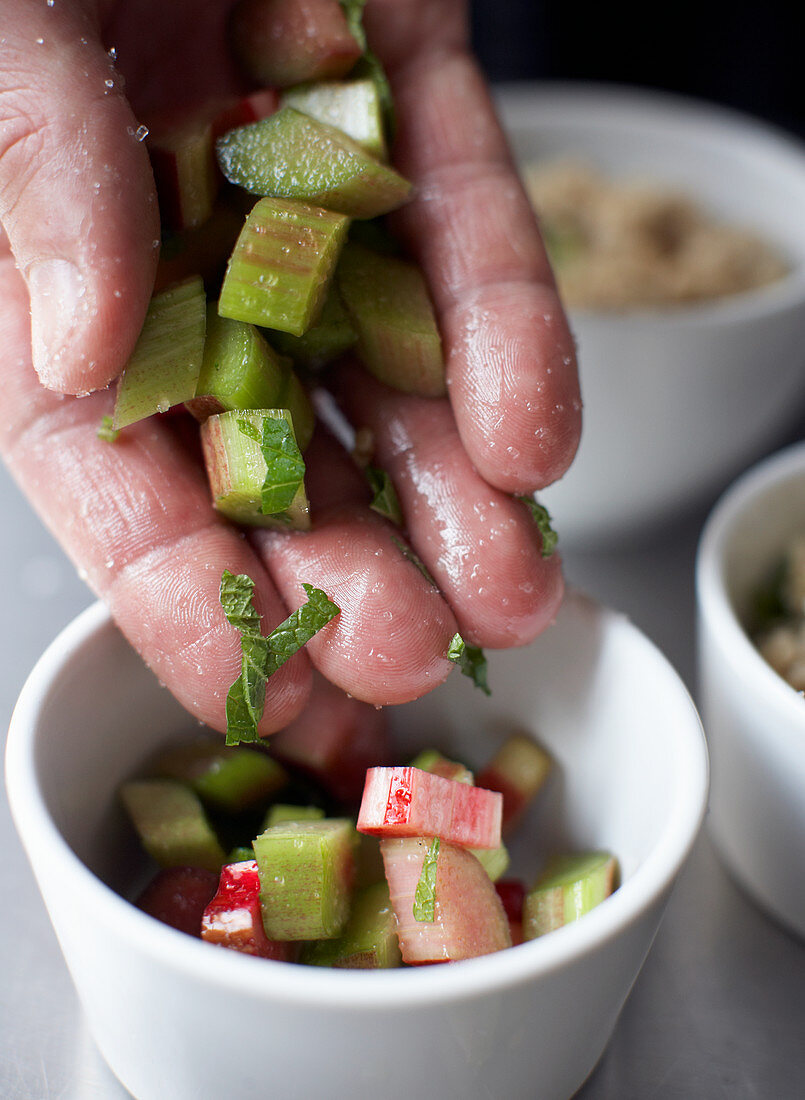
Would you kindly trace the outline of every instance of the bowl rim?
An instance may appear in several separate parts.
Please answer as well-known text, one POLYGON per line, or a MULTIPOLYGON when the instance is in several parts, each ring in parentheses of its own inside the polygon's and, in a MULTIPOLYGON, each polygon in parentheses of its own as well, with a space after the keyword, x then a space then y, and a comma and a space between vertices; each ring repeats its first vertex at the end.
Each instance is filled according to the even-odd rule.
POLYGON ((781 721, 768 724, 777 734, 795 727, 801 735, 805 714, 805 702, 798 692, 768 664, 756 648, 741 620, 728 590, 725 572, 725 560, 736 525, 755 504, 770 491, 791 480, 805 480, 805 440, 782 449, 755 464, 734 481, 716 502, 703 527, 696 554, 695 581, 700 627, 708 626, 744 686, 749 683, 758 694, 769 715, 781 721))
MULTIPOLYGON (((495 99, 504 120, 504 129, 510 141, 513 128, 526 129, 534 125, 533 114, 536 107, 589 119, 591 109, 598 109, 612 126, 612 111, 619 111, 630 118, 677 128, 690 123, 699 128, 718 128, 721 134, 744 145, 750 140, 767 155, 776 157, 791 170, 802 173, 803 201, 805 205, 805 143, 797 135, 761 118, 709 100, 637 84, 633 85, 591 80, 537 80, 505 82, 495 86, 495 99)), ((696 328, 736 321, 746 322, 762 316, 773 316, 805 303, 805 252, 800 261, 783 277, 767 285, 709 301, 664 307, 640 306, 619 311, 572 307, 569 311, 572 318, 604 325, 663 326, 671 329, 682 325, 696 328)))
POLYGON ((209 951, 209 946, 148 917, 100 880, 74 853, 52 819, 38 785, 35 756, 38 721, 50 687, 82 645, 102 631, 115 629, 108 609, 99 601, 76 617, 45 650, 27 679, 12 716, 6 748, 6 782, 12 818, 33 865, 32 850, 45 845, 72 881, 72 895, 119 938, 173 972, 196 982, 202 973, 206 985, 253 998, 315 1008, 337 1007, 343 1011, 387 1010, 449 1004, 509 990, 550 974, 606 945, 662 901, 687 858, 699 832, 707 803, 708 761, 703 728, 691 696, 666 657, 623 615, 573 590, 565 598, 587 601, 610 628, 630 631, 687 698, 690 719, 677 734, 674 750, 688 777, 656 843, 640 867, 612 896, 583 920, 555 931, 552 935, 504 951, 450 965, 369 972, 336 971, 266 960, 258 967, 252 958, 230 951, 209 951))

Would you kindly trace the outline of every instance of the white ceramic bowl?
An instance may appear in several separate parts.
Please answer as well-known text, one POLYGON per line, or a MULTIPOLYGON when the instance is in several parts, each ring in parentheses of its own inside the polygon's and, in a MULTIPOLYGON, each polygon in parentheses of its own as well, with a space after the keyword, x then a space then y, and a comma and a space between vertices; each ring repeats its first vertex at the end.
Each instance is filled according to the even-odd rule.
POLYGON ((523 163, 580 155, 614 177, 649 176, 684 191, 719 219, 753 229, 788 256, 792 273, 772 286, 712 303, 666 310, 636 310, 620 315, 573 309, 569 318, 578 344, 584 412, 581 447, 569 473, 541 496, 555 517, 563 541, 578 545, 629 538, 720 489, 753 459, 782 442, 805 401, 805 149, 794 140, 750 118, 710 105, 659 93, 601 85, 534 85, 504 87, 498 101, 517 159, 523 163))
POLYGON ((393 712, 403 751, 436 741, 479 763, 514 726, 537 729, 561 765, 529 823, 522 859, 533 870, 544 852, 559 844, 608 847, 620 857, 624 882, 618 891, 584 919, 544 938, 501 953, 445 966, 381 972, 330 971, 246 957, 193 940, 142 914, 113 891, 131 875, 132 851, 114 792, 155 747, 187 727, 187 717, 121 638, 100 605, 85 611, 51 646, 32 672, 14 712, 7 749, 7 781, 12 810, 98 1046, 116 1074, 138 1100, 250 1100, 270 1094, 309 1100, 343 1100, 372 1095, 394 1100, 415 1096, 476 1098, 496 1096, 566 1100, 593 1071, 656 931, 669 891, 699 828, 706 798, 707 762, 698 716, 685 689, 665 658, 624 618, 572 593, 554 626, 532 647, 490 655, 490 701, 457 674, 427 698, 393 712))
POLYGON ((795 445, 762 462, 737 481, 720 500, 706 524, 699 547, 697 565, 697 594, 699 621, 699 673, 703 716, 712 760, 712 785, 708 825, 723 859, 739 881, 765 909, 800 935, 805 935, 805 701, 762 658, 743 629, 753 592, 780 558, 792 536, 805 532, 805 444, 795 445))

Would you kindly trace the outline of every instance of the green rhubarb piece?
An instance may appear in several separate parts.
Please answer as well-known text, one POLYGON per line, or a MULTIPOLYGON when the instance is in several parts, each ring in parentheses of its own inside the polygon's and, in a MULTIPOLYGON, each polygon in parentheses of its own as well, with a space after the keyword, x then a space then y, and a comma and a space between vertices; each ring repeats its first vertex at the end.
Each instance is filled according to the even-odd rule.
POLYGON ((436 886, 440 837, 434 837, 431 842, 423 861, 420 877, 416 886, 413 901, 413 917, 417 922, 431 923, 435 920, 436 886))
POLYGON ((264 198, 257 202, 249 214, 230 258, 222 286, 218 306, 219 315, 300 336, 317 321, 347 232, 348 220, 344 215, 316 206, 275 198, 264 198))
MULTIPOLYGON (((208 305, 206 337, 203 359, 196 388, 196 400, 206 398, 206 415, 236 409, 247 410, 279 407, 278 396, 284 384, 287 368, 285 363, 253 325, 219 316, 216 304, 208 305)), ((195 402, 190 407, 194 412, 195 402)))
POLYGON ((387 158, 387 150, 384 132, 381 101, 377 85, 373 80, 367 78, 359 80, 322 82, 300 85, 285 91, 280 100, 281 107, 289 106, 344 133, 381 162, 387 158))
POLYGON ((325 811, 321 807, 313 805, 295 805, 284 803, 274 803, 267 811, 263 824, 263 831, 277 825, 288 822, 311 821, 320 820, 325 817, 325 811))
POLYGON ((153 770, 157 775, 182 781, 192 787, 205 804, 229 811, 237 812, 280 791, 288 782, 287 773, 281 765, 265 753, 245 748, 227 748, 217 740, 172 748, 158 756, 154 762, 153 770))
POLYGON ((498 847, 493 849, 470 849, 485 869, 491 881, 496 882, 507 872, 510 862, 510 857, 507 849, 503 843, 498 847))
POLYGON ((225 178, 255 194, 301 200, 356 218, 372 218, 402 206, 411 197, 412 185, 392 168, 382 163, 340 130, 287 105, 273 115, 230 131, 218 140, 216 148, 219 164, 225 178))
POLYGON ((199 798, 187 785, 171 779, 155 778, 124 783, 120 789, 121 798, 148 854, 163 867, 191 866, 217 872, 225 861, 225 854, 207 819, 199 798))
POLYGON ((249 411, 231 411, 209 417, 201 427, 201 439, 214 506, 221 513, 237 523, 281 529, 308 529, 310 525, 309 506, 304 485, 304 462, 294 441, 292 415, 285 409, 249 411), (285 425, 284 434, 279 435, 276 454, 269 463, 265 458, 264 439, 275 424, 285 425))
POLYGON ((471 770, 461 763, 450 759, 435 748, 421 750, 410 763, 411 767, 470 785, 474 785, 474 776, 471 770))
POLYGON ((525 939, 534 939, 579 918, 591 910, 613 892, 617 871, 617 861, 608 851, 593 851, 556 857, 549 865, 532 890, 526 895, 523 912, 523 934, 525 939))
POLYGON ((343 304, 334 280, 330 285, 318 319, 303 335, 297 336, 277 331, 268 334, 272 345, 295 361, 312 368, 320 367, 333 360, 357 343, 357 332, 343 304))
POLYGON ((287 410, 290 414, 295 437, 300 451, 304 451, 310 443, 315 425, 315 414, 305 388, 295 372, 290 360, 286 360, 284 382, 277 401, 277 407, 287 410))
POLYGON ((390 900, 387 882, 378 882, 356 892, 349 919, 341 935, 333 939, 316 941, 303 947, 299 962, 310 965, 340 968, 365 969, 397 968, 402 964, 396 928, 396 920, 390 900))
POLYGON ((344 248, 337 272, 337 283, 347 310, 358 333, 358 352, 366 368, 382 382, 402 391, 427 396, 441 396, 446 393, 445 368, 440 335, 424 277, 416 265, 390 255, 382 255, 350 241, 344 248))
POLYGON ((397 238, 389 231, 384 218, 366 220, 353 221, 349 228, 348 239, 379 254, 399 257, 403 257, 403 251, 397 238))
POLYGON ((319 821, 288 822, 268 828, 252 842, 260 876, 263 923, 268 938, 282 940, 313 940, 334 938, 341 933, 349 916, 351 891, 354 878, 354 856, 358 836, 353 823, 346 819, 326 819, 319 821))
POLYGON ((203 356, 206 321, 206 302, 203 281, 196 275, 152 297, 138 341, 119 381, 113 417, 114 428, 119 429, 158 412, 163 412, 192 398, 195 393, 203 356))

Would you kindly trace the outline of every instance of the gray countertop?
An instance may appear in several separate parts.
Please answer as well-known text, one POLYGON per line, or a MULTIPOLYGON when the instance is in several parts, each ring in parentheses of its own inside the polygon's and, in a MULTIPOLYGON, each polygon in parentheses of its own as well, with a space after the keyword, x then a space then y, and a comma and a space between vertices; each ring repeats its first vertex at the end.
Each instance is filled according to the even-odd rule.
MULTIPOLYGON (((693 1098, 785 1100, 802 1096, 805 1076, 805 945, 764 917, 733 884, 718 863, 705 832, 678 883, 655 943, 623 1012, 608 1052, 579 1097, 585 1100, 679 1100, 693 1098)), ((103 1063, 87 1033, 71 982, 8 813, 4 794, 0 794, 0 911, 4 915, 0 947, 0 1096, 5 1100, 117 1100, 128 1096, 103 1063)), ((4 516, 0 550, 0 573, 7 581, 0 612, 0 721, 6 723, 27 671, 46 644, 92 598, 0 466, 0 515, 4 516)), ((593 553, 565 552, 567 577, 610 605, 625 611, 664 651, 695 693, 693 565, 696 544, 703 517, 701 511, 668 528, 642 547, 593 553)))

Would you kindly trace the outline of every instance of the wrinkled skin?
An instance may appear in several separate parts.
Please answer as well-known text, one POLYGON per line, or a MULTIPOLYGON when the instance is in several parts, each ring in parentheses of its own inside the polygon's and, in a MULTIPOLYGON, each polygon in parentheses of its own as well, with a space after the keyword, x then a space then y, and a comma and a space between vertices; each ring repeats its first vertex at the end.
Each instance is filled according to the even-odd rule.
POLYGON ((442 587, 438 593, 400 552, 391 527, 367 509, 367 487, 337 443, 321 431, 309 451, 309 479, 316 529, 308 534, 263 532, 247 538, 213 514, 197 448, 177 420, 156 419, 133 426, 112 446, 95 435, 114 398, 105 387, 118 375, 135 343, 153 285, 159 234, 158 214, 146 149, 135 135, 141 120, 164 107, 188 107, 246 90, 227 55, 225 27, 231 0, 109 0, 0 0, 0 222, 0 337, 4 410, 0 425, 0 450, 24 491, 134 645, 187 709, 215 728, 223 729, 226 691, 239 672, 239 640, 221 612, 217 593, 223 568, 253 576, 266 630, 303 601, 301 580, 322 586, 343 612, 271 680, 261 732, 276 731, 300 711, 310 688, 310 661, 341 689, 373 704, 397 703, 423 694, 448 676, 447 645, 456 628, 478 645, 508 646, 526 643, 553 619, 562 594, 560 563, 540 558, 538 536, 524 508, 508 494, 533 491, 562 476, 578 445, 580 406, 572 343, 532 214, 514 172, 482 80, 468 53, 465 11, 459 0, 369 0, 365 21, 371 42, 388 67, 399 111, 394 163, 417 184, 416 199, 395 216, 395 226, 428 275, 445 343, 450 400, 428 400, 394 395, 347 364, 335 383, 348 414, 377 433, 378 459, 397 480, 411 543, 442 587))

